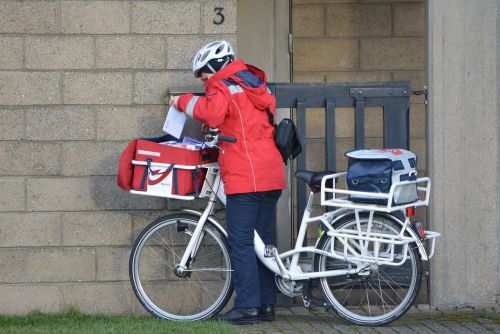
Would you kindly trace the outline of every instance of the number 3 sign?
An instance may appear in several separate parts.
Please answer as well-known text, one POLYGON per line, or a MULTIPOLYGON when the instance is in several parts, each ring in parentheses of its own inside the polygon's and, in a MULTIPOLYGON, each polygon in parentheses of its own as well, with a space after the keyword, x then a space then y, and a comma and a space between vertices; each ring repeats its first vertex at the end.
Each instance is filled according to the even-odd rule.
POLYGON ((216 17, 213 21, 213 23, 216 25, 220 25, 224 23, 225 17, 223 13, 222 13, 224 9, 223 7, 215 7, 214 10, 216 17))

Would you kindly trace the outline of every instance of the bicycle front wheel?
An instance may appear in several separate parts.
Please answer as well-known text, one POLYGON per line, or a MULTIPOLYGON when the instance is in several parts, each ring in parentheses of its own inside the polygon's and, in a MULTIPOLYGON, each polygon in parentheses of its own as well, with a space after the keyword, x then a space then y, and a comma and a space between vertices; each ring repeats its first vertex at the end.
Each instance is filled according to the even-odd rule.
MULTIPOLYGON (((392 322, 404 314, 414 302, 418 294, 420 287, 422 271, 421 259, 415 244, 410 242, 407 252, 406 261, 399 266, 368 263, 360 261, 348 261, 320 254, 315 257, 315 270, 320 271, 344 269, 349 270, 354 269, 360 271, 355 274, 348 274, 332 277, 320 278, 321 288, 324 296, 332 305, 339 316, 353 323, 360 325, 379 326, 392 322)), ((377 233, 398 235, 402 226, 396 222, 394 217, 386 215, 374 214, 371 231, 377 233)), ((333 226, 336 230, 349 230, 358 231, 358 229, 354 215, 349 215, 336 222, 333 226)), ((331 252, 332 237, 324 233, 317 247, 326 252, 331 252)), ((368 214, 360 214, 360 229, 366 233, 368 224, 368 214)), ((394 252, 399 259, 403 260, 403 245, 397 245, 394 252)), ((348 240, 349 246, 359 249, 363 246, 359 240, 348 240)), ((341 253, 345 250, 343 244, 337 240, 334 249, 341 253)), ((387 244, 379 250, 380 254, 391 252, 387 244)), ((373 246, 370 242, 367 252, 373 252, 373 246)))
POLYGON ((168 320, 187 321, 207 319, 216 314, 225 306, 231 295, 233 290, 231 282, 231 266, 227 241, 224 235, 210 222, 205 222, 200 243, 196 253, 188 262, 188 271, 181 274, 175 271, 175 267, 181 259, 198 221, 199 217, 191 214, 180 213, 166 216, 158 219, 145 228, 140 234, 135 242, 131 252, 129 263, 129 273, 134 293, 146 310, 155 316, 168 320))

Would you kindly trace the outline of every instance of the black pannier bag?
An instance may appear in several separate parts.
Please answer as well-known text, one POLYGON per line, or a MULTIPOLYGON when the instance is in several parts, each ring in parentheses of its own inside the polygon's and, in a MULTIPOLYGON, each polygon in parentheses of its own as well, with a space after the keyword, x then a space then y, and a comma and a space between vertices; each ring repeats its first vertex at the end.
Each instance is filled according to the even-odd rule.
MULTIPOLYGON (((348 190, 361 192, 382 193, 388 194, 393 184, 397 182, 406 181, 414 181, 418 178, 416 169, 417 161, 415 154, 407 150, 401 149, 364 149, 354 151, 346 152, 345 155, 348 159, 348 166, 346 179, 348 190)), ((413 183, 395 187, 392 205, 402 205, 412 203, 418 200, 417 185, 413 183)), ((387 205, 387 199, 383 199, 353 194, 349 196, 349 200, 355 202, 379 204, 387 205)))

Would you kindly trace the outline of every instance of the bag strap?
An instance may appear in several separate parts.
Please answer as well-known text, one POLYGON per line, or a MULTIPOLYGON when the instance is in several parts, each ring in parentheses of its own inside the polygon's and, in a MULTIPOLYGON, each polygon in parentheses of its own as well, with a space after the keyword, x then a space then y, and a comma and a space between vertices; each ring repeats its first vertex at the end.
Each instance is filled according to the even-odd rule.
POLYGON ((195 198, 198 198, 199 196, 199 191, 197 181, 198 181, 199 171, 198 167, 196 167, 192 172, 192 178, 194 186, 195 192, 195 198))
POLYGON ((151 158, 147 158, 146 161, 147 164, 145 169, 144 170, 140 185, 141 190, 143 190, 145 189, 145 185, 148 175, 149 172, 151 168, 151 164, 152 160, 151 158))
POLYGON ((173 172, 173 177, 172 175, 173 179, 172 181, 173 183, 173 189, 175 194, 177 194, 179 193, 178 188, 178 182, 177 169, 174 169, 173 172))
POLYGON ((266 109, 266 113, 267 112, 270 124, 274 126, 275 127, 276 127, 275 120, 274 121, 274 116, 271 112, 268 106, 266 109))

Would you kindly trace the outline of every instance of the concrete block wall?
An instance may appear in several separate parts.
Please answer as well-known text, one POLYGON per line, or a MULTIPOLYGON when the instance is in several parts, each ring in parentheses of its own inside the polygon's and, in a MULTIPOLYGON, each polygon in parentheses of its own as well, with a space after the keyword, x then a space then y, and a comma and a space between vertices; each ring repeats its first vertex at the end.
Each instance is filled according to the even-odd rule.
MULTIPOLYGON (((293 82, 345 82, 409 80, 414 90, 423 89, 425 74, 424 44, 425 24, 425 5, 423 0, 294 0, 292 9, 293 55, 293 82)), ((424 97, 412 97, 410 113, 410 147, 419 157, 419 167, 421 174, 425 174, 426 158, 425 143, 426 133, 424 97)), ((337 168, 342 169, 346 167, 346 161, 342 156, 344 151, 354 146, 354 110, 344 109, 337 109, 336 129, 338 150, 337 168)), ((378 145, 382 136, 382 113, 380 109, 368 108, 366 112, 365 131, 368 146, 378 145)), ((312 111, 308 118, 307 134, 310 148, 321 146, 325 132, 323 119, 325 113, 319 111, 312 111)), ((323 149, 312 150, 309 168, 320 170, 324 168, 323 149)))
POLYGON ((132 196, 116 187, 115 178, 119 156, 128 141, 135 137, 160 136, 165 114, 163 101, 166 90, 172 85, 197 85, 191 73, 191 60, 196 50, 208 41, 224 38, 236 44, 236 5, 234 0, 208 1, 197 0, 177 1, 69 1, 63 0, 31 1, 5 1, 0 1, 0 264, 0 294, 2 298, 0 313, 25 313, 35 309, 57 313, 72 304, 87 312, 122 313, 143 312, 132 293, 128 279, 128 256, 132 241, 143 227, 157 217, 179 206, 161 199, 132 196), (214 12, 214 7, 223 7, 224 21, 220 26, 212 22, 221 20, 214 12))

